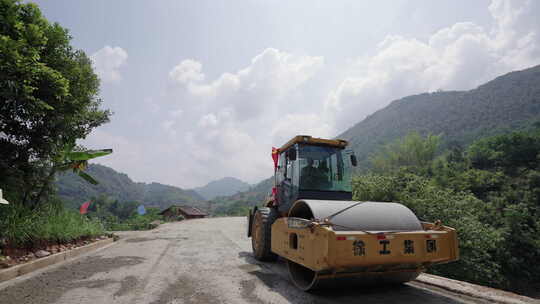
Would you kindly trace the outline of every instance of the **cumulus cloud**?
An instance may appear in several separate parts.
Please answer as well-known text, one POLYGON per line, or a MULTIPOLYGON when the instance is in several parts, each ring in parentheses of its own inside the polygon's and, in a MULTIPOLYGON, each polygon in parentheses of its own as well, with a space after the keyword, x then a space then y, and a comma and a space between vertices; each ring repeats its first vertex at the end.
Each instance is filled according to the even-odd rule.
POLYGON ((186 59, 170 70, 169 78, 174 85, 182 88, 183 95, 178 97, 182 104, 182 117, 174 118, 171 114, 165 122, 169 136, 179 137, 179 144, 194 161, 189 165, 204 171, 198 173, 200 178, 206 180, 226 175, 232 175, 252 181, 270 174, 271 165, 266 156, 271 146, 280 145, 296 134, 307 134, 325 137, 333 137, 395 99, 412 94, 438 90, 470 89, 508 71, 529 67, 540 62, 537 11, 539 1, 516 1, 494 0, 488 8, 494 20, 492 28, 484 28, 472 22, 461 22, 434 32, 427 40, 389 35, 378 44, 372 55, 353 59, 353 65, 342 69, 347 71, 336 87, 319 95, 316 99, 307 98, 306 90, 317 86, 317 81, 337 82, 324 77, 325 59, 319 56, 299 55, 271 48, 267 49, 255 56, 247 66, 235 72, 225 72, 214 79, 207 79, 203 71, 203 64, 193 59, 186 59), (204 172, 205 164, 217 170, 204 172))
POLYGON ((206 101, 211 109, 216 108, 225 109, 230 112, 235 118, 240 120, 253 119, 261 115, 268 106, 276 106, 275 102, 282 99, 308 80, 323 66, 325 60, 321 57, 305 56, 298 56, 275 49, 269 48, 253 58, 250 65, 234 73, 225 72, 213 81, 204 82, 205 77, 201 70, 202 64, 193 60, 184 60, 170 71, 169 76, 174 83, 184 86, 193 97, 206 101))
POLYGON ((144 158, 145 154, 143 149, 143 145, 132 140, 128 136, 116 135, 109 130, 97 129, 90 134, 82 143, 87 147, 91 149, 100 149, 109 148, 113 149, 113 153, 105 157, 99 159, 99 162, 105 165, 112 166, 122 172, 133 172, 134 167, 140 167, 133 164, 140 164, 144 163, 144 158))
POLYGON ((235 73, 224 73, 217 79, 208 83, 194 83, 204 79, 204 74, 201 73, 201 63, 191 60, 185 60, 173 68, 169 75, 175 81, 185 84, 189 83, 192 85, 189 88, 192 93, 198 95, 214 96, 228 92, 235 92, 240 89, 249 90, 260 90, 276 95, 288 92, 312 77, 317 70, 319 70, 324 63, 323 57, 303 56, 296 56, 292 54, 275 49, 269 48, 253 58, 250 65, 235 73))
POLYGON ((201 117, 201 118, 199 121, 199 126, 203 127, 216 126, 217 126, 218 122, 216 115, 212 114, 214 113, 210 113, 201 117))
POLYGON ((488 8, 494 20, 494 28, 485 29, 471 22, 461 22, 433 33, 427 41, 390 35, 379 44, 374 55, 357 59, 350 76, 344 78, 336 88, 329 93, 324 107, 333 118, 335 131, 340 132, 377 110, 389 104, 393 100, 407 95, 440 89, 449 90, 460 89, 470 89, 499 75, 513 70, 527 68, 540 62, 540 22, 537 14, 540 10, 540 1, 527 1, 493 0, 488 8))
POLYGON ((213 81, 203 81, 205 77, 201 70, 202 64, 193 60, 185 60, 173 68, 169 74, 170 79, 175 83, 186 88, 189 93, 188 97, 205 112, 201 116, 199 126, 215 126, 220 122, 232 122, 239 123, 258 119, 262 116, 268 116, 268 111, 274 111, 277 106, 284 105, 281 113, 285 114, 290 109, 285 105, 289 102, 288 98, 316 73, 324 65, 323 57, 303 56, 295 56, 289 53, 273 49, 267 49, 253 58, 250 65, 234 73, 225 72, 213 81))
POLYGON ((271 133, 275 143, 282 144, 286 142, 292 138, 292 136, 303 134, 309 135, 317 137, 328 138, 335 136, 331 131, 330 125, 324 121, 323 117, 316 113, 299 113, 295 114, 286 114, 278 120, 272 125, 271 133))
POLYGON ((188 59, 183 61, 178 65, 173 68, 169 73, 169 77, 174 81, 180 84, 186 84, 190 82, 196 82, 204 80, 205 76, 201 72, 202 64, 194 60, 188 59))
POLYGON ((125 65, 128 57, 128 55, 126 51, 120 47, 114 47, 106 46, 91 55, 90 57, 93 63, 96 74, 98 75, 102 82, 107 83, 112 83, 120 81, 122 78, 120 72, 120 68, 125 65))
MULTIPOLYGON (((433 32, 427 39, 389 35, 379 43, 369 55, 363 54, 351 59, 346 67, 329 66, 322 56, 298 54, 272 48, 264 50, 246 62, 244 67, 235 71, 224 71, 216 77, 209 77, 203 62, 186 58, 168 71, 169 86, 162 96, 152 98, 148 103, 156 106, 146 113, 145 119, 155 121, 145 125, 153 136, 143 145, 130 145, 125 139, 99 134, 100 140, 134 152, 126 158, 119 157, 120 169, 129 166, 140 173, 139 179, 154 180, 186 187, 198 186, 224 176, 234 176, 250 182, 256 182, 272 174, 270 148, 282 144, 296 134, 306 134, 324 137, 333 137, 393 100, 412 94, 438 90, 470 89, 506 72, 529 67, 540 63, 539 1, 526 1, 493 0, 488 8, 494 22, 488 29, 473 22, 460 22, 433 32)), ((120 79, 118 69, 128 57, 122 49, 106 47, 92 56, 102 79, 120 79), (109 61, 102 58, 117 58, 109 61)))
POLYGON ((180 146, 189 148, 184 151, 194 161, 191 165, 195 168, 200 165, 200 174, 205 179, 221 177, 216 172, 202 169, 204 165, 219 168, 218 171, 252 181, 265 177, 271 172, 271 162, 264 158, 273 144, 302 130, 316 131, 324 135, 328 133, 313 107, 306 107, 295 114, 290 114, 292 101, 302 91, 303 87, 324 65, 324 58, 315 56, 297 55, 270 48, 255 56, 247 66, 235 72, 226 72, 213 79, 206 79, 202 63, 189 59, 183 61, 171 69, 169 76, 170 81, 177 87, 183 88, 181 95, 175 97, 182 102, 182 117, 173 118, 173 112, 169 112, 169 118, 163 124, 163 128, 169 135, 184 134, 176 137, 180 146), (175 120, 175 125, 168 122, 175 120))

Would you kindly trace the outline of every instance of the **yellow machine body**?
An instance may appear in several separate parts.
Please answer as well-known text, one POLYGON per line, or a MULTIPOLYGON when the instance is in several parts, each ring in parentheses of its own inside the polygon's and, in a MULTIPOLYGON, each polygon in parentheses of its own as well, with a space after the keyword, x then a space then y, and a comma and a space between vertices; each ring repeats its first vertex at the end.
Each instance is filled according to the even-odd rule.
POLYGON ((427 266, 454 261, 459 259, 457 235, 453 228, 442 226, 437 230, 431 230, 435 224, 423 223, 424 230, 411 232, 379 233, 369 233, 357 231, 335 231, 330 227, 318 225, 306 228, 288 228, 288 218, 278 218, 272 226, 272 236, 271 247, 273 252, 285 258, 316 272, 322 271, 336 274, 357 272, 406 271, 423 271, 427 266))

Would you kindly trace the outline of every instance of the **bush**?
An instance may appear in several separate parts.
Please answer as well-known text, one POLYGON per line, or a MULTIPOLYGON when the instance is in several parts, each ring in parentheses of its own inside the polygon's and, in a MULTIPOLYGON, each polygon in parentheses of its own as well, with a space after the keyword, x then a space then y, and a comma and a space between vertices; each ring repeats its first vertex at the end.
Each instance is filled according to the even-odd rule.
POLYGON ((108 223, 107 228, 108 230, 117 231, 144 230, 148 230, 156 228, 159 225, 152 223, 158 219, 145 215, 137 215, 132 217, 127 220, 120 222, 114 222, 108 223))
POLYGON ((363 201, 395 201, 403 204, 411 209, 420 220, 433 222, 440 219, 445 225, 456 228, 459 240, 460 261, 448 264, 435 266, 429 271, 433 273, 461 280, 494 286, 500 286, 504 284, 505 280, 500 266, 497 262, 497 252, 504 239, 502 231, 494 228, 482 220, 482 215, 487 212, 486 207, 483 203, 471 194, 464 192, 457 192, 439 187, 426 178, 402 172, 398 175, 389 176, 370 174, 357 177, 353 179, 354 198, 363 201))
POLYGON ((432 147, 421 143, 430 142, 413 134, 384 149, 373 158, 376 174, 367 174, 353 179, 353 194, 357 200, 398 201, 412 209, 420 219, 431 221, 441 219, 444 224, 456 228, 460 242, 461 259, 457 262, 433 267, 432 272, 458 279, 526 293, 537 290, 540 279, 540 170, 540 128, 529 132, 515 132, 478 140, 465 149, 455 146, 432 161, 427 157, 416 158, 407 156, 421 155, 434 156, 428 153, 414 153, 417 147, 432 147), (424 159, 423 166, 412 165, 407 159, 424 159), (377 164, 391 164, 387 166, 377 166, 377 164))
POLYGON ((427 135, 425 138, 416 132, 411 132, 406 136, 386 145, 377 153, 370 158, 373 165, 373 169, 377 172, 385 172, 396 171, 402 168, 407 168, 412 171, 419 173, 426 173, 430 168, 439 147, 441 136, 427 135))
POLYGON ((63 208, 62 204, 57 202, 53 202, 40 206, 40 208, 33 210, 19 204, 7 205, 0 205, 0 237, 6 242, 7 246, 18 248, 32 248, 37 247, 44 242, 65 243, 82 238, 99 236, 105 233, 103 225, 97 220, 88 218, 75 211, 63 208))
POLYGON ((353 187, 353 195, 356 200, 365 201, 370 201, 391 202, 397 200, 396 191, 395 187, 397 182, 395 177, 375 174, 367 174, 362 176, 354 178, 352 182, 353 187))

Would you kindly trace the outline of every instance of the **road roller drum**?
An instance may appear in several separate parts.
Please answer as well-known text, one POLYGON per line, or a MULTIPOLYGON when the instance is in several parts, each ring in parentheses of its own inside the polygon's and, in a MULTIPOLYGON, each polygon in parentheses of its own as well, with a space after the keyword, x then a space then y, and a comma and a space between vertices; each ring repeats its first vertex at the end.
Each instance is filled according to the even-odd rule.
POLYGON ((272 251, 287 259, 288 267, 291 279, 300 289, 309 290, 322 287, 361 284, 402 283, 414 279, 429 265, 457 260, 457 239, 454 229, 420 222, 411 210, 401 204, 393 203, 300 200, 295 203, 288 216, 276 220, 272 227, 272 251))

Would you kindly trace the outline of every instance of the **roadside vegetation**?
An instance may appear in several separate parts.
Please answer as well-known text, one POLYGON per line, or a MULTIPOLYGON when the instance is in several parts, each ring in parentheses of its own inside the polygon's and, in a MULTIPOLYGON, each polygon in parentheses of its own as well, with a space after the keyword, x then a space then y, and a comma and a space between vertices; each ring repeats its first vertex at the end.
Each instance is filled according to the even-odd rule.
POLYGON ((145 208, 145 214, 139 214, 137 211, 141 203, 136 201, 125 202, 121 202, 117 200, 108 198, 105 195, 93 200, 88 209, 88 217, 93 220, 101 222, 106 230, 111 231, 136 230, 145 230, 152 229, 158 226, 160 222, 164 220, 162 216, 158 214, 160 212, 159 208, 145 208))
POLYGON ((65 209, 56 196, 53 182, 56 172, 70 170, 89 182, 97 182, 84 172, 88 159, 108 154, 112 151, 88 151, 84 148, 76 145, 77 140, 85 138, 97 127, 109 121, 111 111, 101 108, 102 102, 99 98, 99 80, 92 67, 91 61, 84 52, 73 48, 70 43, 72 38, 66 29, 57 24, 48 22, 35 4, 11 0, 0 0, 0 188, 9 204, 0 204, 0 254, 13 249, 29 250, 53 243, 61 244, 99 236, 105 233, 104 227, 98 220, 81 215, 75 211, 65 209))
POLYGON ((540 234, 540 127, 530 132, 523 131, 481 139, 464 148, 455 145, 444 151, 438 151, 440 138, 432 135, 423 137, 414 132, 387 146, 371 158, 373 167, 370 171, 354 178, 353 183, 353 195, 356 200, 400 202, 413 210, 421 220, 429 221, 442 220, 443 224, 457 229, 460 243, 460 261, 434 267, 432 273, 470 282, 527 293, 540 288, 540 234))
POLYGON ((41 205, 37 208, 31 209, 25 206, 18 204, 11 206, 1 206, 0 211, 0 231, 2 231, 3 242, 2 246, 8 249, 39 249, 51 244, 64 244, 79 240, 87 239, 104 235, 105 231, 103 226, 98 220, 89 218, 80 214, 74 210, 69 210, 64 208, 61 202, 57 201, 41 205))

